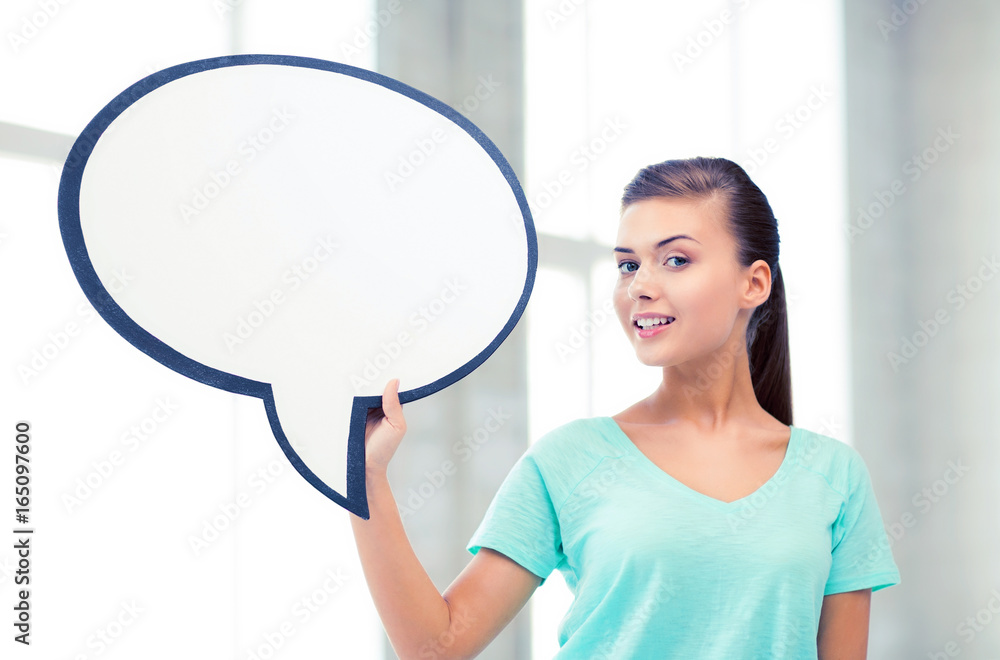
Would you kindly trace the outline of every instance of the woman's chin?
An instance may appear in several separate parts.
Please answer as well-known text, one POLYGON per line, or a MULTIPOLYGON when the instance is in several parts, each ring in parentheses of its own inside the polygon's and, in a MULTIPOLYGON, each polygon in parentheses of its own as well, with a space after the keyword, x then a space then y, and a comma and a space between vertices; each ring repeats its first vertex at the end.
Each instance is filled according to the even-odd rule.
POLYGON ((669 357, 659 352, 655 352, 644 349, 637 349, 635 352, 637 360, 643 365, 653 367, 660 367, 667 366, 672 363, 669 357))

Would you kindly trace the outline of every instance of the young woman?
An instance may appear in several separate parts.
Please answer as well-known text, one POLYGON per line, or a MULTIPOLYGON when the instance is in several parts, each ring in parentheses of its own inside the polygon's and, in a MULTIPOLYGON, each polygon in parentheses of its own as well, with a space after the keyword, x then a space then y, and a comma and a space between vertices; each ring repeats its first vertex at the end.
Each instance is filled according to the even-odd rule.
POLYGON ((613 295, 618 318, 641 363, 662 369, 662 382, 652 394, 616 415, 573 420, 541 436, 512 468, 468 546, 474 558, 442 595, 432 583, 408 544, 385 471, 406 430, 395 379, 384 388, 383 407, 371 413, 365 442, 370 520, 351 519, 366 579, 389 639, 400 658, 473 658, 506 626, 555 568, 561 571, 575 598, 559 629, 560 658, 863 660, 866 656, 871 592, 900 582, 865 464, 856 450, 830 437, 793 425, 786 313, 776 221, 766 198, 740 167, 727 159, 695 159, 662 162, 641 170, 625 189, 615 254, 620 273, 613 295))

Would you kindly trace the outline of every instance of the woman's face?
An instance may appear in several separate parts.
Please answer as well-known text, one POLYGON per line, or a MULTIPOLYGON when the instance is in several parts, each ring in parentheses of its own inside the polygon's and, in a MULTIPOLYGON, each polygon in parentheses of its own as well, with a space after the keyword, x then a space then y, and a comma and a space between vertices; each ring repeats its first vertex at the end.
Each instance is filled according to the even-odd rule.
MULTIPOLYGON (((748 294, 754 294, 749 269, 740 269, 736 256, 736 244, 726 227, 725 202, 722 194, 711 198, 651 198, 631 204, 622 212, 614 253, 619 272, 613 296, 617 315, 641 363, 652 366, 669 366, 704 357, 718 350, 738 333, 745 333, 746 322, 757 303, 748 305, 748 294), (659 324, 640 327, 636 321, 657 318, 661 319, 659 324), (662 318, 674 319, 664 326, 662 318)), ((765 286, 769 293, 769 276, 765 286)))

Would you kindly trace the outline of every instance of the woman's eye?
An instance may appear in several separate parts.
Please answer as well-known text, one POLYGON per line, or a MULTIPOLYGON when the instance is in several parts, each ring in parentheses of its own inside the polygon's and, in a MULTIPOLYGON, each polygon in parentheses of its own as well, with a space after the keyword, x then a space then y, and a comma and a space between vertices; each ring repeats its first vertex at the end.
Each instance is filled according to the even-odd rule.
POLYGON ((624 261, 619 264, 618 269, 622 273, 634 272, 634 269, 631 269, 630 266, 637 266, 636 262, 628 261, 624 261))
MULTIPOLYGON (((686 258, 678 256, 671 256, 665 261, 669 262, 674 259, 678 259, 685 263, 689 262, 686 258)), ((684 264, 679 264, 682 265, 684 264)))

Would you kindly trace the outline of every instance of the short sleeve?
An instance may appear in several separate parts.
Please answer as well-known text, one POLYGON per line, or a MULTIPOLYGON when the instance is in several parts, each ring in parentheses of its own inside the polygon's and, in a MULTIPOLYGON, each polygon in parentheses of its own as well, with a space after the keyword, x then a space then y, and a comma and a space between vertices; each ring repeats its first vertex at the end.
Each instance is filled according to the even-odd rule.
POLYGON ((533 456, 528 452, 515 464, 496 493, 480 525, 473 535, 467 547, 474 555, 484 546, 507 556, 528 570, 542 578, 543 582, 558 565, 562 557, 562 546, 557 516, 544 478, 533 456))
POLYGON ((824 595, 869 588, 875 591, 900 583, 900 575, 891 552, 891 548, 872 486, 869 472, 860 454, 852 450, 848 471, 847 490, 840 514, 833 525, 832 542, 832 563, 824 595))

